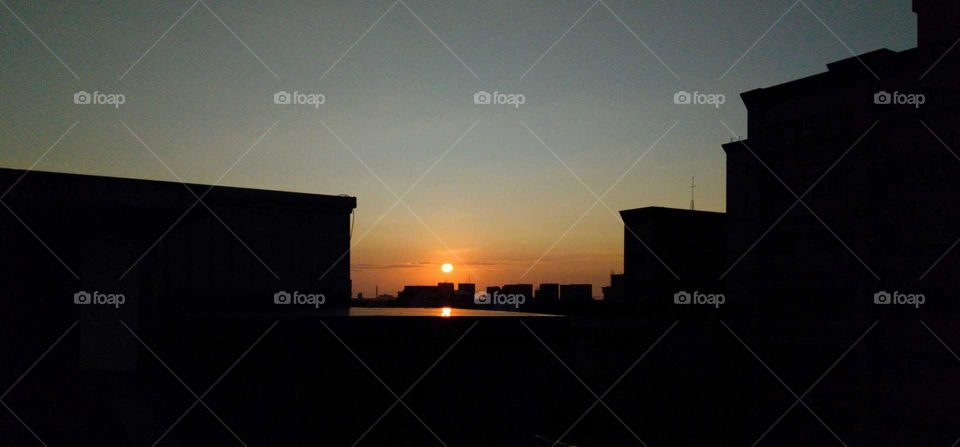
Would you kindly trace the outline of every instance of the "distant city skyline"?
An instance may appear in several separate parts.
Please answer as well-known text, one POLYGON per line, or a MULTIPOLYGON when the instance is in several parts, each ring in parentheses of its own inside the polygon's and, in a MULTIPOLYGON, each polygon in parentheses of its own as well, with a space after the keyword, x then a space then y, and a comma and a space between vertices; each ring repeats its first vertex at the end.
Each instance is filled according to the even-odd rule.
POLYGON ((916 23, 908 0, 878 4, 738 0, 719 8, 713 1, 695 5, 660 2, 641 5, 619 0, 527 3, 476 1, 449 4, 412 0, 333 4, 255 6, 247 2, 150 2, 80 5, 11 1, 0 12, 0 54, 3 58, 0 114, 0 166, 5 167, 356 196, 358 200, 351 255, 354 292, 395 294, 403 285, 469 281, 480 285, 515 283, 592 283, 596 295, 613 270, 622 270, 622 226, 616 211, 646 206, 689 207, 690 177, 695 176, 697 209, 725 211, 725 156, 720 146, 735 132, 746 135, 746 113, 738 93, 822 72, 827 63, 879 48, 906 49, 916 45, 916 23), (123 94, 122 106, 74 104, 74 93, 123 94), (675 104, 675 94, 725 95, 723 105, 675 104), (523 104, 485 104, 474 96, 480 92, 523 95, 523 104), (307 104, 275 104, 275 93, 301 93, 307 104), (453 273, 440 272, 441 263, 454 263, 453 273), (323 104, 309 102, 310 95, 323 95, 323 104))

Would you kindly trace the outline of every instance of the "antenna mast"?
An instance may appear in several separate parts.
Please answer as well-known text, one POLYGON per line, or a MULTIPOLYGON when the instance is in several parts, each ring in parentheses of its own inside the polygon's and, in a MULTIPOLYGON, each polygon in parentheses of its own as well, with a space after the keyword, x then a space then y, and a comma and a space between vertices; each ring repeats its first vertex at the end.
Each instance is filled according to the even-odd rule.
POLYGON ((691 177, 691 187, 690 185, 691 192, 690 210, 695 210, 694 195, 694 190, 696 186, 695 183, 695 177, 691 177))

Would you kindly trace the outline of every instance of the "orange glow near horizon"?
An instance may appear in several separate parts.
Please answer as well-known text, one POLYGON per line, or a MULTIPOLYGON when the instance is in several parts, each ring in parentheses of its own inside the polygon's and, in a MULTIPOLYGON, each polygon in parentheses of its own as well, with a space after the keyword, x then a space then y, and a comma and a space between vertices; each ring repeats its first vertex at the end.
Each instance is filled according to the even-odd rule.
POLYGON ((452 315, 452 311, 451 307, 443 307, 441 310, 441 317, 448 318, 452 315))

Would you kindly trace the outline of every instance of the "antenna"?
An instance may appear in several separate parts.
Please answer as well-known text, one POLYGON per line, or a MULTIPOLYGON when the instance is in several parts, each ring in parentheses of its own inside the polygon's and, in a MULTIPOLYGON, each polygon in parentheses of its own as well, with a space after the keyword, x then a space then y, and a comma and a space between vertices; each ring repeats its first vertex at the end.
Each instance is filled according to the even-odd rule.
POLYGON ((695 210, 694 194, 694 190, 696 186, 695 183, 695 177, 691 177, 691 187, 690 185, 691 193, 690 210, 695 210))

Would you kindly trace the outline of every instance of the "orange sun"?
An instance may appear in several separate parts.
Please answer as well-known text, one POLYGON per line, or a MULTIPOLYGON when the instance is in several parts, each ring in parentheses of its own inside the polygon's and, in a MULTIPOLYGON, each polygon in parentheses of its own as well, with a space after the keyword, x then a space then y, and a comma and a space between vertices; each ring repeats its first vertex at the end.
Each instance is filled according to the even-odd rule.
POLYGON ((443 263, 441 267, 441 271, 445 273, 451 273, 454 269, 454 268, 453 264, 449 263, 443 263))

